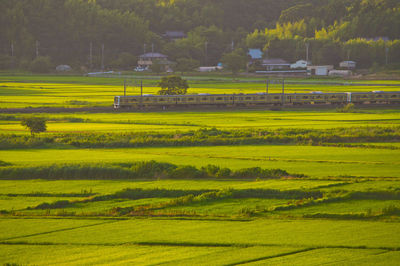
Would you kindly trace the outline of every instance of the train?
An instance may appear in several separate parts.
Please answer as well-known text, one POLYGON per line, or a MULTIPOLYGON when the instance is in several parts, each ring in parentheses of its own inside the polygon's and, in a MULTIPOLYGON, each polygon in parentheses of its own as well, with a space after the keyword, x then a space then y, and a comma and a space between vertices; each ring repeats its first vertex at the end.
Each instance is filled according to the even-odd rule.
POLYGON ((114 96, 114 109, 145 109, 158 108, 165 109, 173 107, 228 107, 243 106, 245 107, 260 106, 321 105, 342 105, 350 103, 359 104, 400 104, 400 91, 389 92, 383 91, 374 91, 370 92, 352 92, 330 93, 317 92, 303 93, 265 93, 243 94, 209 94, 203 93, 187 95, 157 95, 145 94, 137 96, 114 96))

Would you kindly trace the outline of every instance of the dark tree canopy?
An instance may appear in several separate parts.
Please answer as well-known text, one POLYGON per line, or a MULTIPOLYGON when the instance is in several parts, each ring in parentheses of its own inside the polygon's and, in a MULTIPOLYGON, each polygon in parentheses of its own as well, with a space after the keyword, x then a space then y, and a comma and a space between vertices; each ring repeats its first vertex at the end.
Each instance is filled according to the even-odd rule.
POLYGON ((45 132, 47 128, 45 119, 41 117, 27 117, 22 119, 21 124, 30 130, 32 136, 34 136, 35 133, 38 133, 45 132))
POLYGON ((374 64, 384 64, 381 54, 388 48, 388 62, 395 65, 400 63, 398 44, 400 37, 400 0, 217 0, 34 0, 0 0, 0 9, 3 13, 0 17, 0 69, 19 69, 46 71, 47 62, 31 62, 37 57, 47 57, 54 66, 62 64, 70 65, 74 69, 100 69, 103 61, 106 68, 117 68, 128 69, 137 64, 135 58, 144 53, 145 48, 153 47, 154 51, 166 54, 169 60, 175 62, 181 58, 191 58, 206 66, 214 66, 221 61, 222 55, 239 48, 246 50, 250 48, 268 49, 268 55, 292 61, 305 58, 305 50, 304 43, 311 40, 329 42, 310 46, 310 53, 313 64, 322 64, 329 47, 337 47, 331 54, 339 60, 347 59, 360 61, 359 67, 368 67, 374 64), (187 37, 171 42, 161 36, 167 31, 183 31, 187 37), (386 44, 374 43, 361 43, 358 39, 376 39, 378 36, 389 40, 386 44), (356 49, 352 49, 356 45, 368 47, 360 52, 356 49))
POLYGON ((239 71, 245 68, 246 66, 247 59, 243 51, 241 49, 230 53, 224 54, 222 58, 222 61, 227 69, 232 71, 233 74, 235 74, 239 71))
POLYGON ((187 93, 187 89, 189 88, 187 81, 183 79, 179 76, 165 76, 167 77, 162 77, 161 81, 157 85, 161 87, 161 89, 158 93, 161 95, 182 95, 187 93))

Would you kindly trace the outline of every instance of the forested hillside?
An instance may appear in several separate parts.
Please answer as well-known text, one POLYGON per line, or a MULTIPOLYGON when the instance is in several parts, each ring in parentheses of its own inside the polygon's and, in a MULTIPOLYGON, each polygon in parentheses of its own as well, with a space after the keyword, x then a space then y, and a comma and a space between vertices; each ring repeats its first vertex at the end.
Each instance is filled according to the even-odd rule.
POLYGON ((400 23, 400 1, 394 0, 201 0, 0 0, 0 67, 4 69, 13 68, 29 68, 37 57, 44 57, 53 64, 69 64, 75 68, 100 69, 102 49, 104 46, 104 64, 106 68, 119 69, 129 68, 135 65, 135 57, 150 49, 167 54, 171 60, 190 59, 204 65, 213 65, 220 61, 224 54, 234 52, 243 55, 248 48, 261 48, 269 57, 279 57, 292 61, 305 58, 305 44, 310 43, 310 58, 314 64, 335 64, 344 59, 357 61, 359 67, 366 68, 376 65, 390 65, 395 67, 400 61, 400 23), (171 43, 161 36, 167 31, 183 31, 188 37, 171 43), (381 36, 387 41, 377 40, 381 36))

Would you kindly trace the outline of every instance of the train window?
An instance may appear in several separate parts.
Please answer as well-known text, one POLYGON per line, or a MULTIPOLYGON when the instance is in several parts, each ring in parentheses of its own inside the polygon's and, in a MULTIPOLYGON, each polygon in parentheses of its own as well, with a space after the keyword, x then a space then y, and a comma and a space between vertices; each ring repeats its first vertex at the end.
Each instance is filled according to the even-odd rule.
POLYGON ((216 100, 222 100, 224 98, 220 97, 217 97, 216 100))
POLYGON ((380 95, 375 96, 378 98, 382 98, 384 96, 380 95))
POLYGON ((275 96, 274 99, 276 99, 276 100, 281 98, 279 96, 275 96))
POLYGON ((233 100, 233 97, 228 98, 231 100, 233 100))
POLYGON ((130 99, 131 102, 136 102, 138 100, 136 99, 130 99))
POLYGON ((361 98, 368 98, 368 96, 366 95, 362 95, 361 98))
POLYGON ((181 101, 181 99, 179 98, 177 98, 177 101, 181 101))
POLYGON ((228 100, 228 97, 224 97, 224 100, 228 100))
POLYGON ((264 100, 266 98, 264 96, 260 96, 259 98, 260 100, 264 100))
POLYGON ((303 99, 308 99, 308 96, 303 96, 303 99))
POLYGON ((158 100, 161 102, 165 101, 165 99, 161 98, 158 100))
POLYGON ((208 99, 205 97, 203 97, 202 100, 205 101, 208 99))
POLYGON ((243 97, 239 97, 239 100, 243 100, 243 97))
POLYGON ((247 100, 251 100, 253 98, 249 97, 244 98, 247 100))
POLYGON ((188 98, 188 101, 193 101, 195 99, 193 98, 188 98))
POLYGON ((396 98, 397 96, 398 95, 393 95, 389 98, 396 98))
POLYGON ((334 99, 338 98, 334 95, 333 95, 329 98, 334 99))
POLYGON ((316 99, 321 99, 323 97, 319 96, 316 96, 316 99))

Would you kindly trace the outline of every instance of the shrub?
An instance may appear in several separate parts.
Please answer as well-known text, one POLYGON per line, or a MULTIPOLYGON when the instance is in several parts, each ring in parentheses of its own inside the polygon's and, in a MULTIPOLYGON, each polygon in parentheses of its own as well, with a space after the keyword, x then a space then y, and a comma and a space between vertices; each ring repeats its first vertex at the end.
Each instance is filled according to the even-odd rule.
POLYGON ((338 107, 337 112, 345 113, 349 113, 354 112, 355 107, 353 103, 348 103, 348 104, 341 108, 339 108, 338 107))
POLYGON ((47 73, 51 71, 52 65, 50 57, 40 56, 39 56, 31 62, 30 66, 30 70, 35 73, 47 73))
POLYGON ((45 118, 41 117, 26 117, 22 119, 21 124, 23 126, 24 126, 30 130, 32 136, 34 136, 35 133, 38 133, 45 132, 47 127, 45 118))

